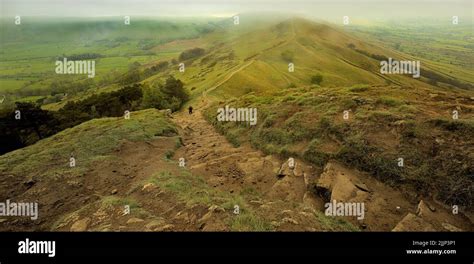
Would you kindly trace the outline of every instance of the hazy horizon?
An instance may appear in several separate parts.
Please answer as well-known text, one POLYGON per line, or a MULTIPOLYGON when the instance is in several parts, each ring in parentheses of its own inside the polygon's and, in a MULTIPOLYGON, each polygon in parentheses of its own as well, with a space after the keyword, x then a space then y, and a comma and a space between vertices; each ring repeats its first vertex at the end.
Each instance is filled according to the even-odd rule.
POLYGON ((184 0, 179 1, 159 0, 141 0, 137 1, 127 0, 120 0, 116 1, 108 0, 97 2, 88 0, 70 1, 46 0, 1 0, 2 18, 16 15, 25 16, 72 17, 105 17, 120 16, 161 17, 194 17, 198 16, 227 17, 241 13, 268 12, 322 19, 330 21, 339 21, 342 16, 350 16, 352 21, 423 18, 437 18, 450 20, 452 16, 459 16, 461 21, 472 22, 472 2, 463 0, 446 1, 428 0, 415 1, 399 0, 380 1, 372 0, 355 0, 351 1, 343 0, 330 1, 326 0, 301 0, 291 3, 281 0, 233 0, 229 1, 205 0, 194 1, 184 0))

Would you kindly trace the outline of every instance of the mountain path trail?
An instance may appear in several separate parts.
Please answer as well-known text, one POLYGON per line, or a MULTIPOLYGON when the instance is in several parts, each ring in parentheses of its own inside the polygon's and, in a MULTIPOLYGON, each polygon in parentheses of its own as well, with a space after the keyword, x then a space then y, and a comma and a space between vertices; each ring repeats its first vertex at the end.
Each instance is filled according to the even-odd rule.
POLYGON ((236 147, 229 143, 225 137, 217 132, 213 126, 207 122, 203 116, 203 112, 210 102, 205 95, 194 108, 193 113, 189 114, 186 110, 173 114, 173 120, 182 128, 183 147, 177 150, 174 156, 175 160, 185 159, 187 169, 191 171, 193 175, 198 175, 204 178, 209 186, 218 190, 234 194, 240 194, 250 190, 261 195, 253 200, 246 201, 255 211, 269 221, 277 221, 285 218, 282 230, 317 230, 321 229, 317 222, 304 216, 311 214, 322 206, 322 201, 317 197, 308 191, 303 174, 308 175, 315 175, 312 167, 298 160, 295 162, 302 173, 298 175, 288 175, 281 179, 277 175, 280 167, 285 161, 273 155, 266 155, 246 144, 236 147), (298 207, 296 211, 295 204, 304 206, 298 207))
MULTIPOLYGON (((324 213, 324 199, 317 195, 313 185, 321 176, 322 170, 295 158, 296 166, 292 174, 279 177, 279 170, 288 162, 275 155, 266 155, 262 152, 251 147, 248 142, 236 148, 203 117, 203 112, 212 102, 205 91, 201 98, 196 99, 192 115, 188 113, 187 109, 173 114, 174 122, 181 127, 184 146, 175 152, 174 159, 185 158, 186 166, 193 174, 202 176, 210 186, 219 190, 233 194, 243 193, 250 188, 262 195, 254 209, 258 211, 267 219, 273 222, 285 216, 280 213, 288 211, 286 220, 291 226, 286 225, 281 230, 327 230, 328 227, 313 221, 308 221, 308 215, 314 215, 316 211, 324 213), (262 211, 262 206, 267 208, 262 211)), ((362 229, 391 231, 407 214, 416 214, 417 209, 416 204, 408 201, 401 191, 383 184, 367 174, 344 166, 335 162, 336 170, 349 180, 346 185, 339 183, 342 189, 353 195, 354 199, 365 202, 365 219, 360 221, 353 218, 348 221, 362 229), (369 186, 369 192, 355 188, 356 185, 369 186)), ((425 216, 438 230, 443 230, 442 223, 469 228, 469 224, 464 218, 451 215, 448 209, 436 204, 437 214, 425 216)), ((225 82, 222 82, 209 90, 217 88, 225 82)), ((430 200, 430 208, 435 203, 430 200)), ((246 68, 250 63, 238 69, 246 68)), ((256 201, 246 201, 251 204, 256 201)))

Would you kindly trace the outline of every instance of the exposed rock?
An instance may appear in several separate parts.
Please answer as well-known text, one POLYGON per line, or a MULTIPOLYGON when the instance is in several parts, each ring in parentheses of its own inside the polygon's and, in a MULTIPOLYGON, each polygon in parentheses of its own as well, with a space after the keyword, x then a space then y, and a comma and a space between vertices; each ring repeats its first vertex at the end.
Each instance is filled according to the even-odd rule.
POLYGON ((249 203, 255 205, 262 205, 263 203, 263 201, 259 200, 250 200, 249 203))
POLYGON ((311 208, 317 208, 318 206, 318 205, 314 196, 316 196, 315 195, 308 191, 306 191, 303 197, 303 204, 308 207, 311 208))
POLYGON ((309 188, 310 186, 310 175, 307 173, 303 173, 303 177, 306 188, 309 188))
POLYGON ((153 220, 144 226, 148 230, 154 230, 165 225, 166 224, 164 220, 162 219, 156 219, 158 220, 153 220))
POLYGON ((142 191, 148 191, 152 190, 156 188, 156 185, 152 183, 148 183, 144 185, 142 189, 142 191))
POLYGON ((96 230, 106 232, 112 231, 111 230, 112 225, 110 224, 106 224, 102 225, 96 228, 96 230))
POLYGON ((335 169, 332 167, 334 167, 333 163, 330 162, 326 164, 326 165, 316 184, 316 190, 319 195, 326 201, 330 201, 331 199, 331 193, 336 176, 337 175, 335 169))
POLYGON ((214 212, 210 211, 207 213, 198 220, 198 222, 205 222, 207 221, 212 217, 213 213, 214 212))
POLYGON ((160 232, 163 231, 172 231, 174 229, 174 225, 170 224, 166 224, 166 225, 159 227, 153 230, 156 231, 160 232))
POLYGON ((131 218, 129 219, 128 219, 126 223, 129 224, 133 224, 137 223, 144 222, 144 220, 139 218, 131 218))
POLYGON ((448 223, 442 223, 442 227, 447 230, 453 232, 462 232, 465 231, 455 226, 448 223))
POLYGON ((89 219, 91 218, 85 218, 77 221, 71 226, 70 231, 77 232, 81 232, 86 231, 91 220, 89 219))
POLYGON ((291 210, 285 210, 281 211, 282 216, 283 215, 287 215, 291 216, 293 213, 293 211, 291 210))
POLYGON ((277 174, 277 176, 281 178, 282 177, 289 176, 293 174, 292 169, 289 167, 288 162, 288 160, 281 165, 279 170, 277 174))
POLYGON ((366 192, 370 192, 370 190, 364 183, 360 182, 359 183, 355 183, 355 186, 361 190, 366 192))
POLYGON ((411 213, 409 213, 391 230, 394 231, 436 231, 434 227, 432 225, 421 218, 411 213))
POLYGON ((303 173, 302 167, 298 164, 296 160, 291 164, 290 164, 289 160, 287 160, 281 165, 277 173, 277 176, 281 178, 287 176, 303 176, 304 171, 303 173))
POLYGON ((436 207, 435 207, 430 203, 426 203, 426 204, 430 210, 430 211, 435 212, 436 211, 436 207))
POLYGON ((225 212, 225 209, 216 205, 213 205, 209 207, 208 210, 210 212, 225 212))
MULTIPOLYGON (((339 202, 346 202, 355 200, 360 201, 364 200, 366 195, 361 194, 366 192, 359 191, 359 188, 357 188, 346 174, 349 170, 345 170, 341 165, 331 162, 328 162, 325 167, 323 172, 318 180, 316 184, 316 190, 319 195, 327 202, 335 200, 339 202)), ((368 189, 366 186, 363 188, 368 189)))
POLYGON ((295 161, 295 165, 293 169, 293 176, 298 176, 296 177, 304 176, 304 172, 301 165, 299 164, 295 161))
POLYGON ((284 200, 288 201, 299 200, 303 198, 304 192, 302 192, 302 188, 304 191, 304 183, 300 180, 295 177, 285 177, 275 182, 267 194, 272 199, 277 199, 284 200))
POLYGON ((425 204, 423 200, 420 200, 420 201, 417 206, 416 213, 417 215, 421 217, 426 216, 426 215, 430 210, 426 204, 425 204))
POLYGON ((118 190, 117 189, 113 189, 111 192, 112 196, 113 195, 118 193, 118 190))
POLYGON ((179 220, 184 220, 182 221, 189 222, 186 220, 189 220, 189 216, 187 212, 181 211, 179 212, 175 215, 174 219, 179 220))
POLYGON ((294 219, 289 217, 286 217, 282 219, 282 222, 285 223, 292 223, 290 224, 298 225, 299 223, 295 220, 294 219))

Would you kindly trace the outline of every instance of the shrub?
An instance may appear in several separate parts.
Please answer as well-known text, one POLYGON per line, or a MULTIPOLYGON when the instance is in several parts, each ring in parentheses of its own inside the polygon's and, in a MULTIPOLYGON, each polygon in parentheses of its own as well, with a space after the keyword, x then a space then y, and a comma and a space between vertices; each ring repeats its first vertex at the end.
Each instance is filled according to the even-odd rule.
POLYGON ((288 62, 288 63, 292 62, 294 57, 294 53, 292 51, 286 50, 282 52, 281 55, 284 61, 288 62))
POLYGON ((186 50, 181 53, 179 57, 179 60, 182 61, 198 57, 204 55, 205 51, 204 49, 200 48, 194 48, 192 49, 186 50))
POLYGON ((313 75, 311 78, 311 82, 312 84, 316 84, 318 85, 322 82, 323 78, 324 77, 320 74, 315 74, 317 75, 313 75))
POLYGON ((166 81, 164 85, 160 83, 144 88, 144 92, 142 105, 146 108, 167 109, 171 109, 172 111, 176 111, 180 109, 183 104, 189 99, 189 97, 183 86, 183 83, 172 76, 170 76, 166 81))

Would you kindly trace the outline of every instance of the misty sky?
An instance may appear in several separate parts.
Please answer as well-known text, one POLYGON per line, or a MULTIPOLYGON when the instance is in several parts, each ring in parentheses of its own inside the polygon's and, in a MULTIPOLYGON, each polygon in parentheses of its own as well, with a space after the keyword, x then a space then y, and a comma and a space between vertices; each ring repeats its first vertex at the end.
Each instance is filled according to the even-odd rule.
POLYGON ((449 20, 454 14, 467 20, 472 20, 473 14, 473 0, 467 0, 294 0, 174 0, 59 0, 0 0, 2 17, 19 15, 26 16, 67 16, 71 17, 84 16, 96 17, 101 16, 121 16, 125 15, 138 16, 229 16, 240 13, 259 12, 274 12, 298 14, 329 20, 347 15, 357 19, 372 19, 416 17, 445 17, 449 20))

